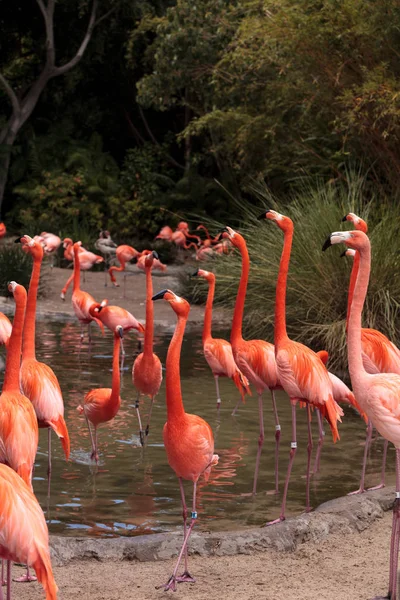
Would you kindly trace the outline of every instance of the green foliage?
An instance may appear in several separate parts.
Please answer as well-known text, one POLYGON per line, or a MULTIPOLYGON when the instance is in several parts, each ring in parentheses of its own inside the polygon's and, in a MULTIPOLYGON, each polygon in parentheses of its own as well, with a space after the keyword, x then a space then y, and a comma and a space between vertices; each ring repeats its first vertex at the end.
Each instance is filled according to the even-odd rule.
MULTIPOLYGON (((346 363, 345 326, 347 295, 351 266, 350 259, 340 259, 341 247, 333 248, 325 253, 321 251, 323 242, 332 231, 350 228, 340 222, 347 212, 354 212, 368 221, 373 252, 371 280, 364 312, 364 326, 379 329, 400 346, 400 244, 398 234, 400 208, 391 206, 384 197, 374 197, 368 203, 364 201, 365 183, 357 177, 350 175, 348 182, 311 187, 307 185, 290 198, 290 203, 283 205, 262 185, 253 190, 257 198, 256 206, 247 203, 243 208, 243 221, 236 226, 246 240, 251 260, 251 267, 245 311, 246 332, 250 336, 273 340, 275 289, 283 240, 282 232, 270 221, 258 221, 256 217, 265 209, 272 208, 292 218, 295 226, 295 233, 289 272, 287 299, 287 322, 289 336, 318 350, 324 348, 330 353, 330 366, 344 368, 346 363)), ((241 269, 241 256, 236 250, 232 255, 214 258, 202 264, 202 268, 214 271, 217 277, 216 303, 229 308, 234 306, 241 269)), ((191 295, 193 299, 204 299, 205 285, 203 281, 188 282, 182 278, 185 293, 191 295)), ((216 232, 226 224, 235 227, 235 223, 209 222, 210 228, 216 232)))
MULTIPOLYGON (((6 296, 10 297, 13 295, 8 290, 8 282, 15 281, 28 289, 32 270, 32 257, 22 251, 20 244, 6 244, 2 243, 0 246, 0 296, 6 296)), ((48 283, 47 269, 43 266, 39 287, 38 296, 45 296, 46 286, 48 283)))

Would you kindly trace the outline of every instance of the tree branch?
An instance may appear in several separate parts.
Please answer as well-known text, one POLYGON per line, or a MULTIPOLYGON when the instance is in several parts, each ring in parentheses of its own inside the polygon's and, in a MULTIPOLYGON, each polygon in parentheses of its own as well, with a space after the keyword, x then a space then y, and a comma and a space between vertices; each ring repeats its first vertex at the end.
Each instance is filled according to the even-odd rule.
MULTIPOLYGON (((160 147, 160 144, 154 135, 150 128, 142 108, 139 103, 137 104, 139 111, 141 117, 144 125, 147 132, 154 144, 160 147)), ((173 165, 181 169, 185 170, 185 166, 177 162, 173 157, 168 154, 165 154, 169 162, 173 165)))
POLYGON ((53 69, 52 76, 57 76, 61 75, 65 73, 74 67, 81 59, 91 38, 94 28, 100 21, 103 17, 96 22, 96 17, 98 5, 98 0, 93 0, 92 9, 86 33, 78 50, 74 57, 70 61, 64 65, 60 67, 56 67, 53 69))
POLYGON ((0 72, 0 81, 3 85, 11 102, 14 114, 18 114, 19 113, 21 109, 19 101, 14 91, 10 85, 0 72))

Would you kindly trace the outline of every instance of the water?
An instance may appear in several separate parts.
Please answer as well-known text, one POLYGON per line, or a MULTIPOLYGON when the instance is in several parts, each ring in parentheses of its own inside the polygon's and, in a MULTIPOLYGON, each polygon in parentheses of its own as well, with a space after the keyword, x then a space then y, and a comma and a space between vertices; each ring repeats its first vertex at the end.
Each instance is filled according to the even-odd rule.
MULTIPOLYGON (((90 440, 84 417, 75 410, 91 388, 111 386, 112 335, 108 332, 104 338, 95 331, 90 355, 85 341, 79 353, 79 326, 74 323, 59 324, 39 322, 37 329, 37 357, 51 366, 58 376, 64 397, 66 419, 71 437, 71 460, 67 463, 64 459, 60 443, 53 434, 53 468, 50 499, 47 498, 47 430, 40 430, 40 442, 34 474, 34 490, 46 515, 51 533, 69 535, 110 536, 147 534, 170 530, 181 525, 181 510, 178 480, 167 463, 162 441, 162 428, 166 418, 164 383, 154 406, 148 446, 144 449, 134 445, 138 432, 137 420, 133 406, 136 395, 131 378, 132 363, 138 347, 137 339, 131 333, 125 337, 126 356, 121 390, 122 406, 115 420, 99 427, 99 467, 94 466, 90 460, 90 440)), ((208 484, 201 482, 198 488, 198 530, 217 531, 261 525, 279 515, 280 497, 266 493, 274 488, 274 426, 270 396, 265 394, 265 441, 261 462, 257 497, 248 496, 252 487, 258 436, 258 407, 256 398, 249 398, 234 419, 230 416, 239 396, 231 380, 220 379, 222 403, 219 423, 216 417, 216 398, 214 380, 202 354, 201 335, 192 333, 185 336, 181 367, 182 391, 186 411, 198 414, 207 420, 214 429, 216 451, 220 457, 219 465, 213 468, 208 484)), ((325 501, 344 494, 358 487, 366 428, 356 413, 347 408, 340 430, 341 441, 334 445, 328 427, 321 463, 321 472, 311 480, 311 502, 314 507, 325 501)), ((298 448, 289 489, 287 515, 298 514, 304 509, 307 432, 305 410, 298 409, 298 448)), ((284 392, 277 392, 277 400, 282 429, 280 460, 280 485, 282 491, 288 460, 290 441, 290 404, 284 392)), ((373 445, 368 467, 367 484, 373 485, 379 482, 383 442, 379 438, 373 445)), ((164 364, 170 338, 170 334, 155 338, 155 349, 164 364)), ((389 447, 387 483, 394 483, 394 447, 389 447)), ((191 503, 192 483, 185 482, 187 503, 191 503)), ((149 399, 142 400, 142 416, 146 415, 149 399)), ((317 422, 313 419, 314 442, 317 442, 317 422)))

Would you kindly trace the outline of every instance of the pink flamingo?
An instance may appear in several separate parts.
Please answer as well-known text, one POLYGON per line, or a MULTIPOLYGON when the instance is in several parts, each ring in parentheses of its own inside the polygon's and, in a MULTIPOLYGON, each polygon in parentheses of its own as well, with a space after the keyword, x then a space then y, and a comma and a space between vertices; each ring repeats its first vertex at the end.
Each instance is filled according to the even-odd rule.
MULTIPOLYGON (((395 600, 397 588, 397 573, 399 546, 400 505, 400 426, 399 415, 400 375, 393 373, 385 373, 371 374, 366 371, 363 362, 361 319, 369 281, 371 258, 371 249, 369 239, 363 231, 341 231, 332 233, 323 245, 323 250, 334 244, 343 243, 348 247, 356 250, 359 254, 359 271, 355 286, 348 327, 348 356, 349 370, 353 389, 359 404, 382 436, 393 443, 396 449, 396 495, 393 508, 393 520, 390 552, 389 593, 384 597, 395 600)), ((383 600, 382 595, 374 600, 383 600)))
POLYGON ((72 298, 72 303, 75 314, 81 324, 81 343, 83 339, 83 325, 88 324, 88 332, 89 344, 91 340, 90 325, 92 321, 96 322, 104 335, 104 327, 102 323, 98 318, 94 317, 90 314, 90 307, 97 302, 95 300, 88 292, 81 291, 80 286, 80 264, 79 257, 81 242, 79 241, 73 245, 74 253, 74 274, 73 272, 74 280, 72 298))
MULTIPOLYGON (((120 267, 114 266, 110 267, 108 271, 109 273, 112 284, 116 287, 120 287, 112 271, 119 272, 125 271, 126 265, 127 263, 136 258, 136 259, 141 255, 138 251, 132 247, 127 245, 121 245, 116 248, 116 257, 120 264, 120 267)), ((126 278, 126 274, 124 274, 124 295, 125 297, 126 278)))
POLYGON ((151 271, 154 267, 154 263, 158 258, 157 252, 153 251, 145 256, 146 290, 146 327, 144 341, 144 352, 138 355, 133 365, 132 374, 132 378, 133 384, 138 392, 137 398, 135 406, 138 416, 140 441, 143 446, 149 432, 150 420, 155 397, 158 393, 162 382, 162 368, 160 360, 153 350, 154 326, 153 301, 152 302, 153 290, 151 271), (149 396, 151 401, 147 424, 143 433, 139 409, 139 405, 140 393, 149 396))
POLYGON ((180 380, 180 356, 184 332, 190 308, 189 303, 169 290, 164 290, 153 296, 153 301, 162 298, 167 300, 178 317, 174 335, 169 346, 166 362, 166 388, 167 420, 163 430, 163 436, 168 462, 177 475, 179 482, 183 510, 184 532, 184 540, 172 575, 163 587, 165 591, 171 589, 175 591, 177 582, 191 582, 195 581, 188 571, 187 562, 187 546, 189 538, 197 518, 196 501, 197 483, 202 473, 207 479, 212 466, 218 463, 218 456, 214 454, 214 442, 212 430, 208 423, 198 416, 186 413, 183 405, 180 380), (193 481, 193 501, 190 524, 187 529, 187 510, 182 479, 193 481), (185 570, 181 576, 176 575, 183 556, 185 557, 185 570))
MULTIPOLYGON (((90 306, 89 311, 90 315, 103 323, 110 331, 114 332, 117 325, 122 325, 124 332, 134 329, 141 333, 144 333, 145 329, 143 325, 139 322, 136 319, 129 311, 118 306, 107 305, 103 303, 95 303, 90 306)), ((121 341, 121 351, 122 355, 125 355, 122 338, 121 341)))
POLYGON ((109 421, 115 417, 121 405, 120 390, 120 371, 119 364, 120 342, 123 336, 123 326, 117 325, 114 332, 113 360, 112 377, 112 388, 103 388, 93 389, 86 394, 83 405, 79 405, 77 409, 80 414, 83 413, 86 419, 91 439, 92 447, 91 459, 98 463, 98 451, 97 428, 101 423, 109 421), (92 423, 94 430, 94 436, 91 429, 90 423, 92 423))
POLYGON ((54 234, 46 232, 42 232, 40 235, 43 239, 45 244, 44 247, 44 251, 46 255, 51 256, 51 263, 50 265, 52 269, 54 265, 54 256, 56 253, 62 242, 60 237, 54 234))
POLYGON ((244 307, 250 267, 250 261, 246 243, 243 237, 230 227, 226 227, 221 234, 222 238, 228 236, 230 243, 240 251, 242 259, 242 268, 239 286, 234 311, 230 340, 235 361, 239 369, 256 388, 258 399, 260 430, 252 494, 256 493, 258 474, 262 448, 264 441, 264 426, 262 394, 267 388, 271 392, 275 423, 275 493, 279 492, 279 447, 281 432, 274 391, 281 388, 277 370, 273 345, 263 340, 244 340, 242 334, 242 327, 244 307))
POLYGON ((311 413, 310 409, 311 405, 319 409, 330 425, 334 442, 339 438, 337 426, 337 421, 341 421, 343 411, 334 400, 332 386, 327 369, 318 355, 303 344, 290 340, 286 330, 286 290, 294 227, 291 219, 272 210, 268 210, 258 217, 274 221, 284 234, 284 241, 276 289, 275 318, 275 355, 278 375, 284 389, 289 396, 292 408, 292 439, 288 469, 285 484, 280 516, 269 524, 277 523, 285 519, 286 500, 291 472, 297 449, 296 410, 297 401, 305 402, 307 406, 308 418, 308 451, 306 489, 306 511, 310 511, 310 473, 312 444, 311 425, 310 421, 311 413))
MULTIPOLYGON (((84 250, 81 246, 78 255, 81 270, 84 271, 90 270, 95 264, 99 264, 104 261, 103 257, 102 257, 91 252, 84 250)), ((64 287, 61 292, 60 296, 64 300, 68 289, 74 278, 74 273, 68 279, 64 287)))
POLYGON ((159 233, 155 238, 155 240, 160 239, 166 241, 172 241, 172 238, 173 232, 172 228, 168 226, 163 226, 165 227, 162 227, 159 233))
POLYGON ((9 341, 11 334, 12 330, 12 326, 10 321, 6 315, 0 312, 0 345, 5 345, 6 349, 8 347, 9 341))
POLYGON ((145 272, 146 270, 146 256, 153 254, 153 259, 152 270, 159 270, 163 272, 167 270, 167 265, 163 264, 159 259, 157 254, 150 250, 143 250, 141 254, 136 263, 137 268, 145 272))
POLYGON ((22 391, 31 401, 37 417, 39 427, 48 428, 48 471, 49 477, 51 472, 51 431, 53 430, 60 439, 67 461, 70 453, 70 443, 68 431, 64 418, 64 406, 62 394, 58 380, 52 369, 47 365, 36 360, 35 347, 35 326, 37 297, 43 253, 43 247, 26 234, 20 240, 23 250, 31 255, 33 259, 33 265, 28 294, 23 337, 22 359, 20 377, 22 391))
MULTIPOLYGON (((48 531, 43 512, 29 485, 24 481, 8 466, 0 463, 0 504, 2 508, 0 512, 0 558, 8 561, 7 568, 7 599, 11 600, 11 561, 27 564, 35 569, 37 577, 42 584, 46 594, 46 600, 57 600, 57 586, 55 582, 50 561, 48 531)), ((3 597, 0 583, 0 599, 3 597)))
POLYGON ((7 233, 6 226, 3 222, 0 222, 0 239, 4 237, 5 237, 6 233, 7 233))
POLYGON ((251 395, 248 379, 240 370, 236 364, 233 356, 231 343, 223 339, 213 338, 211 330, 212 322, 212 311, 215 289, 215 274, 204 270, 199 269, 192 275, 200 277, 206 280, 209 286, 204 318, 204 324, 202 337, 204 356, 213 374, 215 380, 217 397, 217 410, 220 411, 221 400, 218 381, 219 377, 228 377, 232 379, 240 394, 243 402, 246 394, 251 395))
MULTIPOLYGON (((382 373, 396 373, 400 376, 400 350, 382 333, 374 329, 366 328, 362 328, 361 332, 363 364, 366 371, 371 374, 382 373)), ((355 285, 359 270, 359 256, 357 252, 351 249, 346 249, 345 254, 354 253, 353 267, 351 272, 348 296, 347 310, 346 329, 347 331, 355 285)), ((365 478, 368 450, 371 443, 373 424, 372 422, 368 422, 361 477, 359 488, 351 494, 363 493, 365 490, 365 478)), ((368 230, 367 223, 362 219, 353 213, 349 213, 342 220, 352 222, 356 230, 362 231, 367 234, 368 230)), ((388 442, 385 438, 382 463, 381 476, 381 481, 378 485, 368 489, 372 490, 383 488, 385 484, 385 473, 388 442)))

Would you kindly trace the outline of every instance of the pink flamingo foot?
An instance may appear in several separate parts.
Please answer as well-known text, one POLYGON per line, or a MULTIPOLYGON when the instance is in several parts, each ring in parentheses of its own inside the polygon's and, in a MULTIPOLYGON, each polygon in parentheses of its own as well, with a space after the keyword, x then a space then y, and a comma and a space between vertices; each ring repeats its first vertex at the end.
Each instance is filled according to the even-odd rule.
POLYGON ((156 586, 156 589, 159 589, 164 588, 164 592, 165 591, 171 590, 175 592, 177 588, 176 585, 177 579, 176 577, 172 575, 169 579, 167 583, 159 586, 156 586))
POLYGON ((280 517, 272 521, 266 523, 265 526, 269 526, 283 522, 285 519, 285 517, 284 516, 280 516, 280 517))
POLYGON ((356 495, 364 493, 366 491, 365 489, 360 487, 356 490, 349 493, 346 495, 356 495))
POLYGON ((37 581, 37 577, 36 576, 25 573, 24 575, 18 578, 14 578, 13 580, 14 582, 23 583, 28 583, 32 582, 37 581))
POLYGON ((367 491, 372 491, 382 489, 386 486, 385 485, 384 483, 380 483, 379 485, 368 488, 367 487, 367 491))
POLYGON ((279 495, 279 489, 276 489, 272 490, 268 490, 266 493, 266 495, 279 495))
POLYGON ((176 580, 179 583, 185 582, 194 583, 196 582, 196 579, 192 577, 188 571, 185 571, 182 575, 177 577, 176 580))
POLYGON ((98 463, 99 459, 99 455, 97 453, 93 452, 91 454, 91 460, 95 460, 96 463, 98 463))

